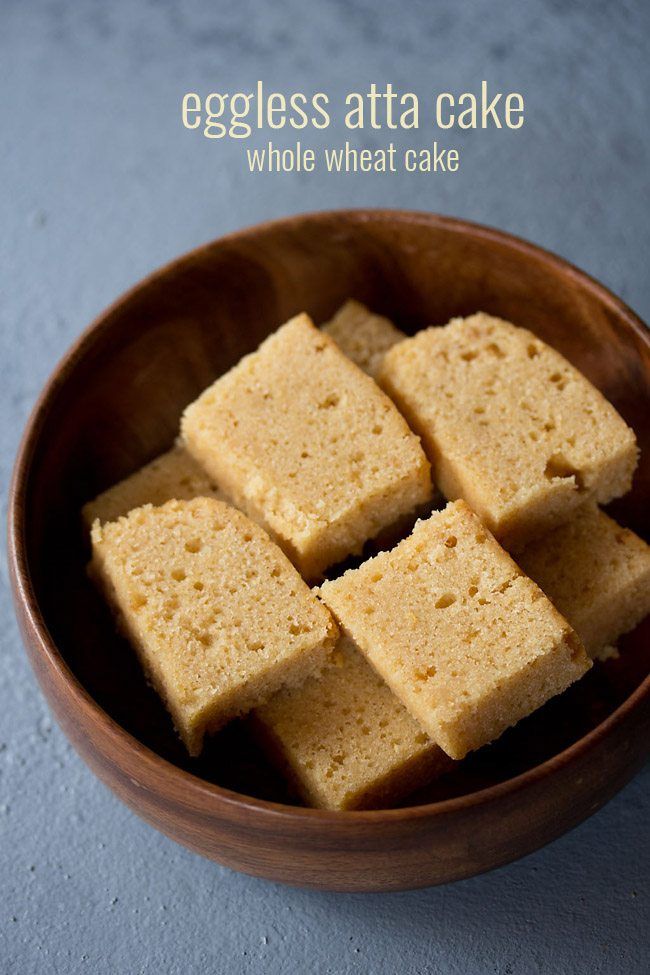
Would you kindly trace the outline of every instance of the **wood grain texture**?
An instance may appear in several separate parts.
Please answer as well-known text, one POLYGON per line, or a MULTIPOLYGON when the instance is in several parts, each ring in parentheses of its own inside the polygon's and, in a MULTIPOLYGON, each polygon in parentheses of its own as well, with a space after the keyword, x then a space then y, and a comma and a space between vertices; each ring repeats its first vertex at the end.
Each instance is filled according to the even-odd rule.
POLYGON ((594 669, 588 677, 397 810, 331 814, 300 808, 261 758, 242 723, 235 723, 214 739, 198 762, 187 759, 157 698, 145 684, 131 650, 115 634, 110 616, 84 576, 88 551, 78 515, 83 502, 167 448, 175 437, 180 411, 197 393, 290 316, 305 309, 318 321, 326 319, 350 295, 391 318, 406 331, 480 309, 527 326, 565 354, 611 399, 636 432, 643 452, 632 493, 612 507, 614 516, 647 537, 650 530, 650 341, 642 323, 606 289, 556 257, 499 232, 438 216, 392 211, 350 211, 301 216, 247 230, 203 247, 153 275, 115 304, 91 326, 58 367, 30 418, 15 469, 9 516, 9 559, 18 617, 35 673, 63 729, 92 769, 135 811, 174 839, 233 868, 294 884, 345 890, 391 890, 442 883, 486 870, 530 852, 577 824, 611 797, 646 759, 650 748, 650 627, 648 621, 621 642, 622 656, 594 669))

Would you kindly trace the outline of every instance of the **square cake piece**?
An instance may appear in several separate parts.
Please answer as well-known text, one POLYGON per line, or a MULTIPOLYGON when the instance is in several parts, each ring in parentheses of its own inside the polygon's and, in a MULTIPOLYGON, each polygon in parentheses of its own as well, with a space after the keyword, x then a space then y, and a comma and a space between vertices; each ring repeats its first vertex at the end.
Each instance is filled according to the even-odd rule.
POLYGON ((333 318, 322 326, 322 330, 329 334, 346 356, 370 376, 376 377, 381 361, 389 348, 406 338, 405 333, 395 327, 389 319, 373 313, 363 304, 354 300, 348 300, 336 313, 333 318))
POLYGON ((534 582, 526 577, 463 501, 457 501, 417 524, 412 534, 393 549, 320 586, 321 596, 345 630, 427 733, 451 758, 462 759, 466 753, 489 742, 571 684, 588 670, 590 662, 579 638, 534 582))
POLYGON ((128 477, 103 492, 83 507, 82 516, 85 524, 89 530, 96 518, 102 523, 115 520, 133 509, 149 503, 157 507, 169 500, 187 500, 200 496, 210 496, 226 501, 226 497, 189 453, 180 445, 176 445, 171 450, 161 455, 128 477))
POLYGON ((633 629, 650 611, 650 547, 630 530, 623 528, 594 505, 586 505, 568 522, 527 546, 517 557, 518 564, 540 587, 577 632, 590 656, 597 657, 623 634, 633 629))
POLYGON ((158 508, 148 505, 131 511, 127 516, 101 526, 96 520, 91 533, 93 552, 90 571, 104 591, 117 616, 118 624, 135 648, 148 677, 164 701, 191 756, 199 754, 205 734, 266 700, 285 683, 300 682, 324 665, 339 633, 331 615, 305 584, 287 558, 262 529, 233 507, 210 497, 186 501, 171 501, 158 508))
POLYGON ((287 323, 213 385, 185 410, 181 429, 187 448, 239 507, 271 533, 306 578, 315 580, 331 564, 361 551, 364 542, 432 496, 430 468, 419 441, 389 398, 341 352, 332 339, 315 328, 308 316, 302 314, 287 323))
POLYGON ((529 331, 483 313, 427 329, 395 346, 383 357, 378 379, 422 439, 432 464, 437 484, 448 499, 464 498, 503 545, 514 551, 552 527, 562 523, 590 497, 601 504, 628 492, 637 460, 636 436, 602 394, 573 366, 529 331))
POLYGON ((347 637, 341 637, 329 664, 320 676, 310 678, 300 687, 283 689, 252 715, 257 732, 273 760, 285 773, 305 801, 312 806, 328 809, 355 809, 388 806, 448 769, 454 764, 439 747, 435 745, 347 637))

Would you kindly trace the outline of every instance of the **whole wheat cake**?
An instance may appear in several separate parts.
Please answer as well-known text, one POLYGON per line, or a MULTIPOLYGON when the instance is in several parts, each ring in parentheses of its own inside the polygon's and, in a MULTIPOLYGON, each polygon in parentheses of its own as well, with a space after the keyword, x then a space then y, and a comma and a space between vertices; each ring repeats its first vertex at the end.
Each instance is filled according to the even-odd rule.
POLYGON ((300 315, 287 323, 204 392, 184 413, 182 427, 183 440, 191 453, 242 510, 268 530, 307 579, 317 579, 327 567, 361 550, 364 542, 432 496, 430 468, 419 441, 389 398, 339 350, 334 341, 315 327, 307 315, 300 315))
POLYGON ((625 633, 635 628, 650 611, 650 547, 630 530, 622 527, 594 505, 587 504, 571 520, 526 547, 516 558, 520 566, 540 587, 578 633, 591 657, 599 657, 625 633))
POLYGON ((133 509, 149 503, 157 507, 169 500, 187 500, 200 496, 210 496, 224 501, 228 500, 189 453, 179 443, 128 477, 103 492, 83 507, 82 516, 88 530, 97 518, 101 523, 115 520, 133 509))
POLYGON ((102 587, 117 616, 120 627, 136 649, 148 677, 164 701, 191 756, 200 753, 204 735, 266 700, 284 684, 298 683, 323 666, 339 635, 334 621, 285 556, 262 529, 234 508, 211 497, 183 501, 173 500, 158 508, 147 504, 115 522, 93 524, 91 574, 102 587))
POLYGON ((355 809, 388 806, 448 769, 454 764, 429 737, 359 652, 349 637, 340 638, 328 665, 320 675, 309 679, 300 687, 283 689, 252 714, 257 732, 274 762, 283 770, 307 804, 324 809, 355 809))
POLYGON ((597 389, 561 355, 524 328, 479 312, 465 319, 454 319, 446 326, 429 328, 391 348, 382 359, 378 379, 422 439, 433 466, 436 482, 449 500, 461 497, 469 503, 496 537, 513 552, 565 520, 589 498, 603 504, 629 490, 638 455, 634 433, 597 389))
POLYGON ((375 378, 384 355, 392 346, 406 338, 406 334, 399 330, 388 318, 372 313, 365 305, 351 298, 341 306, 331 320, 320 327, 334 340, 344 354, 366 373, 375 378))
POLYGON ((527 578, 463 501, 456 501, 417 524, 412 534, 389 552, 383 553, 320 587, 320 595, 347 633, 432 739, 452 758, 461 759, 470 751, 488 743, 583 675, 591 665, 580 639, 534 582, 527 578))

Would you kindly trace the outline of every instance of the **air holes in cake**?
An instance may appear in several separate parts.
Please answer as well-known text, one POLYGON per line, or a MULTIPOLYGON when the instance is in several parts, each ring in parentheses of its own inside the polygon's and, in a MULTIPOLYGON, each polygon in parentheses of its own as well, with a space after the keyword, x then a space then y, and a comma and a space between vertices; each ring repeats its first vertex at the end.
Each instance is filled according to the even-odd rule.
POLYGON ((309 451, 303 450, 300 455, 302 459, 306 459, 310 457, 309 451))
POLYGON ((437 668, 433 665, 431 665, 423 670, 415 672, 415 679, 421 682, 425 682, 434 677, 437 672, 437 668))
POLYGON ((172 579, 178 582, 182 582, 186 579, 186 575, 185 571, 181 568, 177 568, 172 570, 171 575, 172 579))
POLYGON ((435 606, 436 609, 443 609, 447 608, 453 604, 456 600, 456 595, 449 593, 445 593, 436 601, 435 606))
POLYGON ((474 408, 474 413, 478 415, 481 415, 485 413, 485 408, 482 406, 478 406, 474 408))
POLYGON ((204 590, 204 583, 198 580, 193 583, 193 587, 196 591, 200 592, 204 590))
POLYGON ((558 479, 573 479, 578 493, 585 490, 584 478, 582 472, 569 463, 565 457, 560 453, 556 453, 549 458, 544 470, 545 477, 550 480, 558 479))
POLYGON ((274 566, 271 571, 271 575, 274 579, 275 578, 279 577, 281 573, 280 567, 276 566, 274 566))
POLYGON ((375 571, 371 576, 371 582, 375 583, 381 581, 383 578, 383 573, 378 571, 375 571))
POLYGON ((331 393, 322 401, 318 405, 318 409, 328 409, 337 406, 340 401, 339 395, 335 393, 331 393))
POLYGON ((475 535, 475 539, 477 543, 481 544, 485 542, 486 540, 486 536, 484 532, 479 532, 475 535))
POLYGON ((457 544, 457 539, 455 535, 451 535, 446 538, 444 543, 447 548, 454 548, 457 544))
POLYGON ((147 597, 140 593, 136 593, 133 597, 131 601, 131 606, 132 610, 137 612, 144 607, 147 603, 147 597))
POLYGON ((193 553, 195 554, 201 551, 201 540, 197 538, 188 540, 185 544, 185 550, 189 553, 193 553))
POLYGON ((477 356, 477 352, 473 350, 468 350, 460 354, 461 359, 468 362, 474 360, 477 356))
POLYGON ((496 357, 501 359, 505 357, 505 354, 501 348, 497 343, 493 342, 488 344, 487 349, 490 353, 496 357))
POLYGON ((468 596, 473 597, 477 594, 478 590, 478 589, 476 585, 471 585, 468 590, 468 596))
POLYGON ((243 541, 248 542, 252 541, 253 536, 251 532, 247 531, 248 532, 245 532, 243 536, 243 541))
POLYGON ((549 378, 551 383, 553 383, 560 392, 566 387, 568 380, 566 376, 559 372, 554 372, 549 378))
POLYGON ((539 350, 538 346, 533 343, 529 343, 527 347, 527 354, 529 359, 533 359, 539 355, 539 350))
POLYGON ((383 431, 383 426, 380 424, 375 424, 372 428, 372 434, 374 435, 378 435, 382 433, 383 431))

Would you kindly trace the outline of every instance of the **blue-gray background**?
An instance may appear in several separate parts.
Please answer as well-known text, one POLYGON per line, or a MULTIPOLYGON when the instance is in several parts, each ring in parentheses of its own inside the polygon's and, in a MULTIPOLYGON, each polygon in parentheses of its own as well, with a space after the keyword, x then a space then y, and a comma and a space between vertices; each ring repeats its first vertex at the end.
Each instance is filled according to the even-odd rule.
MULTIPOLYGON (((614 3, 573 0, 417 3, 371 0, 205 3, 62 0, 0 0, 0 468, 6 486, 21 428, 42 383, 73 338, 104 306, 151 269, 199 243, 244 225, 297 211, 355 205, 382 205, 429 209, 496 225, 556 250, 604 281, 646 318, 650 317, 648 65, 649 9, 643 0, 614 3), (326 90, 339 105, 344 92, 386 82, 419 92, 475 90, 484 77, 496 90, 524 92, 527 122, 521 131, 446 133, 439 141, 462 150, 461 171, 448 176, 250 175, 244 170, 241 143, 207 141, 180 126, 179 103, 184 91, 247 90, 260 78, 277 90, 326 90)), ((644 973, 648 971, 650 775, 647 770, 592 819, 545 850, 491 874, 442 889, 383 896, 319 894, 284 888, 232 873, 180 849, 134 817, 85 769, 53 722, 26 663, 15 627, 3 564, 0 615, 0 938, 0 971, 21 973, 322 972, 554 973, 644 973)), ((303 142, 338 144, 346 137, 340 126, 303 142)), ((425 146, 435 134, 424 123, 419 133, 396 140, 425 146)), ((396 134, 369 132, 365 145, 381 145, 396 134)))

